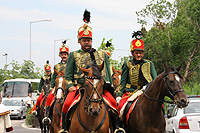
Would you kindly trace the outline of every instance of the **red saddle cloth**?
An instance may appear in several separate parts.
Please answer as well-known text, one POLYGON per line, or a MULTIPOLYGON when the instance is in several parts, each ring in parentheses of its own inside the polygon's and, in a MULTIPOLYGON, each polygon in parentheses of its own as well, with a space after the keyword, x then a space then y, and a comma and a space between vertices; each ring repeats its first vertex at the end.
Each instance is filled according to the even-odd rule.
MULTIPOLYGON (((116 102, 110 101, 114 99, 112 96, 113 99, 109 98, 109 96, 107 95, 102 95, 104 100, 108 106, 117 111, 117 104, 114 103, 116 102)), ((67 110, 63 110, 63 112, 67 112, 75 105, 80 101, 81 97, 80 92, 73 100, 68 110, 66 111, 67 110)))

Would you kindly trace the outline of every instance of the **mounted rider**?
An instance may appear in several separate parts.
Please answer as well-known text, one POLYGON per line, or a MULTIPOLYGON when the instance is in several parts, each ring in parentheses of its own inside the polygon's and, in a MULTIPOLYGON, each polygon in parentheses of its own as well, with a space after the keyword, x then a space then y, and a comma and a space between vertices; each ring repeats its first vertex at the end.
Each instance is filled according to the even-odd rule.
POLYGON ((41 93, 37 99, 37 101, 35 107, 31 110, 34 112, 31 112, 35 115, 38 115, 40 111, 40 106, 39 108, 41 100, 45 94, 44 93, 43 89, 42 88, 44 84, 45 81, 47 80, 51 81, 51 77, 52 75, 51 71, 51 67, 48 60, 47 61, 45 65, 44 64, 44 69, 46 74, 45 74, 42 76, 41 77, 40 83, 38 89, 38 93, 41 93))
MULTIPOLYGON (((141 35, 142 35, 141 31, 136 31, 138 32, 134 32, 132 37, 134 37, 136 38, 132 40, 131 45, 131 53, 133 57, 133 58, 127 61, 125 61, 122 67, 122 71, 119 89, 118 91, 116 100, 119 105, 118 106, 118 112, 120 112, 120 111, 123 106, 127 101, 129 97, 135 93, 136 91, 141 89, 146 85, 157 77, 157 75, 153 62, 149 61, 151 60, 143 59, 144 53, 144 43, 142 39, 141 40, 141 35)), ((121 125, 121 123, 117 123, 120 125, 121 125)))
MULTIPOLYGON (((117 111, 117 105, 115 100, 109 91, 114 91, 114 90, 112 86, 112 80, 109 67, 108 57, 106 52, 102 51, 97 51, 93 48, 92 47, 92 28, 86 24, 90 22, 90 14, 91 13, 86 10, 85 9, 84 15, 84 19, 83 19, 85 23, 82 27, 79 28, 78 33, 78 43, 80 43, 81 47, 81 49, 74 51, 69 54, 69 58, 67 64, 65 73, 66 85, 68 90, 68 94, 64 104, 63 106, 62 115, 62 128, 61 133, 70 131, 69 130, 70 124, 66 125, 65 120, 65 116, 68 111, 77 91, 81 88, 81 86, 84 82, 84 75, 79 68, 81 67, 84 68, 89 68, 92 63, 94 62, 98 65, 102 64, 103 60, 104 62, 104 68, 102 71, 102 75, 104 79, 105 83, 104 84, 104 93, 109 100, 110 102, 115 108, 117 111)), ((71 123, 69 119, 67 120, 68 122, 66 123, 71 123)), ((116 114, 112 114, 112 116, 115 115, 116 117, 116 114)), ((112 112, 111 110, 110 113, 112 112)))
MULTIPOLYGON (((69 53, 69 49, 66 45, 66 40, 65 40, 61 43, 63 43, 61 47, 59 49, 59 56, 61 57, 61 61, 57 64, 54 66, 54 70, 57 70, 59 72, 63 70, 63 69, 65 70, 68 58, 69 53)), ((54 99, 54 93, 55 87, 54 89, 55 85, 55 80, 57 76, 55 72, 54 72, 52 76, 51 83, 51 91, 48 96, 47 98, 46 105, 46 116, 43 120, 44 123, 46 124, 50 124, 51 122, 50 117, 49 119, 50 107, 54 99)))

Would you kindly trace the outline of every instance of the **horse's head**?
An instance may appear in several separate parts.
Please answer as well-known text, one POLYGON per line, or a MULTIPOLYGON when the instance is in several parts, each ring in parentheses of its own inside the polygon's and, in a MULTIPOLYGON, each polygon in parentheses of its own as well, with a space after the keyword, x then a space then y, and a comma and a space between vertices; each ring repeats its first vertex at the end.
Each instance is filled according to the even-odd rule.
POLYGON ((46 79, 43 84, 43 88, 45 95, 49 93, 50 85, 50 80, 46 79))
POLYGON ((188 100, 182 87, 183 80, 181 75, 180 75, 179 71, 181 67, 181 66, 177 68, 169 67, 168 67, 166 63, 165 66, 165 71, 163 73, 163 77, 165 85, 165 87, 166 87, 168 91, 168 95, 166 96, 168 96, 172 99, 174 100, 178 107, 183 108, 181 107, 186 107, 188 104, 188 100))
POLYGON ((85 108, 87 113, 93 116, 97 116, 100 113, 101 109, 101 105, 103 101, 103 97, 102 97, 104 81, 103 77, 101 75, 101 71, 102 71, 104 66, 104 62, 99 66, 92 64, 92 66, 87 69, 83 68, 80 68, 80 70, 84 73, 85 77, 85 81, 82 87, 84 88, 84 90, 85 108))
POLYGON ((120 83, 121 75, 122 71, 118 70, 115 69, 113 65, 112 67, 112 71, 113 71, 112 77, 113 85, 115 89, 115 96, 117 94, 119 85, 120 83))
POLYGON ((55 93, 56 97, 54 98, 56 98, 56 102, 61 103, 64 101, 64 97, 66 94, 66 87, 65 80, 64 75, 65 77, 65 70, 63 70, 59 72, 55 69, 54 70, 54 71, 56 74, 57 75, 55 81, 55 93))

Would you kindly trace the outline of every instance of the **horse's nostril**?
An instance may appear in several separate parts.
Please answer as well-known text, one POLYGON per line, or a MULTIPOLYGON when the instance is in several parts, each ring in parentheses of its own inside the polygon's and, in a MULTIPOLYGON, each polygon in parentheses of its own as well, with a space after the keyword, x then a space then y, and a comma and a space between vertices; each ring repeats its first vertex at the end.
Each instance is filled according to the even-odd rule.
POLYGON ((90 112, 93 112, 93 110, 94 109, 90 108, 90 112))
POLYGON ((185 99, 181 99, 182 104, 183 103, 186 103, 186 100, 185 99))

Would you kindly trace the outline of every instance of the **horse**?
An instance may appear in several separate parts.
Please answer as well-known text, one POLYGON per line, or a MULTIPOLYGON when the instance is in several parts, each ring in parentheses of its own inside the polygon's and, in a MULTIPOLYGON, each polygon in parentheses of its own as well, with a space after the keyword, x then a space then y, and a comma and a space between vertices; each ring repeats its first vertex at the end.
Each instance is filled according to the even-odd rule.
POLYGON ((121 75, 122 71, 121 70, 117 70, 113 67, 115 66, 112 66, 112 72, 113 72, 112 76, 112 80, 115 91, 114 94, 115 99, 117 96, 116 97, 118 90, 118 88, 120 84, 121 75))
POLYGON ((186 95, 182 87, 182 83, 183 81, 182 77, 179 72, 181 66, 177 68, 172 67, 168 67, 167 63, 166 65, 165 63, 165 70, 159 75, 150 83, 147 86, 143 93, 138 99, 136 103, 134 108, 130 114, 129 117, 127 124, 127 132, 142 133, 164 133, 165 131, 165 125, 166 125, 163 111, 162 110, 162 106, 163 102, 168 102, 164 100, 165 95, 166 96, 170 97, 177 105, 180 108, 186 107, 188 104, 188 100, 186 95))
POLYGON ((43 88, 44 92, 44 97, 43 95, 44 99, 40 100, 43 102, 41 104, 39 113, 37 117, 40 124, 41 133, 45 133, 49 132, 49 126, 42 123, 42 120, 45 116, 45 109, 44 109, 47 98, 49 92, 50 86, 50 80, 46 79, 44 82, 44 84, 42 88, 43 88))
POLYGON ((101 75, 101 71, 103 70, 104 62, 99 66, 92 64, 92 66, 87 69, 85 68, 80 68, 84 75, 85 80, 83 86, 82 84, 81 90, 83 90, 83 95, 74 112, 72 115, 70 129, 69 127, 69 132, 74 133, 85 133, 89 132, 102 133, 108 133, 110 128, 109 117, 107 109, 102 95, 103 91, 104 80, 102 76, 101 75))
POLYGON ((61 69, 61 70, 59 73, 55 68, 54 71, 56 74, 57 75, 55 81, 55 93, 54 91, 55 96, 55 100, 52 107, 52 120, 51 125, 53 129, 53 131, 54 133, 58 133, 60 130, 60 123, 62 108, 66 95, 66 90, 65 77, 64 79, 65 73, 65 69, 61 69))

